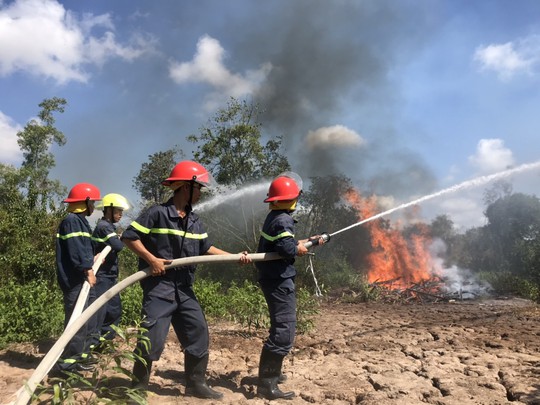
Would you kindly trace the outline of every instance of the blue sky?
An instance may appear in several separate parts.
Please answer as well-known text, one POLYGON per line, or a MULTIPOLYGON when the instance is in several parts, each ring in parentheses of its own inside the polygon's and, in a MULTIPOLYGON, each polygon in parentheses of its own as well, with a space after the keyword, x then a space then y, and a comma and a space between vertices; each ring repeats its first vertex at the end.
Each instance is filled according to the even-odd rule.
MULTIPOLYGON (((57 166, 51 175, 68 187, 80 181, 95 183, 103 193, 118 192, 135 201, 137 197, 131 183, 150 154, 178 145, 189 159, 195 147, 185 136, 196 133, 231 96, 260 103, 266 111, 261 118, 265 139, 282 134, 286 153, 295 171, 305 178, 332 173, 345 173, 363 191, 377 193, 389 208, 470 179, 539 160, 540 96, 540 3, 536 0, 461 1, 457 0, 278 0, 263 3, 249 0, 72 1, 32 0, 0 1, 0 161, 18 166, 21 162, 15 135, 37 113, 42 99, 58 96, 69 101, 65 113, 57 115, 57 127, 67 136, 67 145, 54 148, 57 166)), ((447 213, 460 228, 483 224, 482 188, 444 196, 421 206, 425 217, 447 213)), ((512 177, 515 191, 539 195, 539 171, 532 170, 512 177)))

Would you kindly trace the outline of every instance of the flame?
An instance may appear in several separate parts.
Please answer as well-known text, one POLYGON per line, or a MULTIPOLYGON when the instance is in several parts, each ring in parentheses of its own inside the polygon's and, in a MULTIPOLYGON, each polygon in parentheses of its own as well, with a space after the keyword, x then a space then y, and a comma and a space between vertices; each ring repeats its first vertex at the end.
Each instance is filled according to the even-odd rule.
MULTIPOLYGON (((431 242, 427 225, 423 224, 416 224, 420 232, 412 234, 408 241, 404 236, 398 226, 394 228, 386 221, 378 219, 373 221, 366 222, 365 226, 370 232, 372 247, 373 251, 368 255, 367 260, 368 269, 367 276, 369 283, 384 282, 392 289, 399 289, 408 288, 416 284, 434 279, 433 268, 433 261, 428 248, 431 242)), ((379 210, 376 196, 364 197, 354 189, 350 189, 345 193, 344 198, 357 212, 359 221, 376 215, 379 210)))

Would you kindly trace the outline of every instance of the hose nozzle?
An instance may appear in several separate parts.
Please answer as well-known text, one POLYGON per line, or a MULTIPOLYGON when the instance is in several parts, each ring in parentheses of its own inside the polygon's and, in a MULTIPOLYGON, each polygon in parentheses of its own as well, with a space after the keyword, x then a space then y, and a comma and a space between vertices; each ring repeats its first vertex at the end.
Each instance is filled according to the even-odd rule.
POLYGON ((310 247, 319 245, 319 239, 322 238, 325 243, 329 241, 331 238, 330 234, 326 233, 328 232, 322 232, 320 236, 314 237, 309 239, 307 243, 303 245, 307 248, 311 248, 310 247))

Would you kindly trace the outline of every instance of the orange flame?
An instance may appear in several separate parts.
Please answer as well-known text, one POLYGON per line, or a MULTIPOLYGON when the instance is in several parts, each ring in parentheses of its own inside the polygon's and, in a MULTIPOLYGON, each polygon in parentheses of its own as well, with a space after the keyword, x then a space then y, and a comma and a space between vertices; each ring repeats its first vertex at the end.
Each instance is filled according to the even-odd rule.
MULTIPOLYGON (((412 234, 409 240, 405 238, 400 230, 392 228, 387 221, 377 220, 364 223, 370 234, 373 251, 367 257, 368 270, 367 275, 369 283, 380 282, 392 283, 388 287, 394 289, 407 288, 415 284, 433 279, 432 269, 433 265, 431 256, 428 250, 431 239, 428 233, 428 227, 424 224, 417 225, 422 232, 412 234)), ((351 189, 346 192, 344 196, 351 206, 357 211, 359 220, 371 217, 378 213, 378 204, 375 196, 363 197, 355 190, 351 189)))

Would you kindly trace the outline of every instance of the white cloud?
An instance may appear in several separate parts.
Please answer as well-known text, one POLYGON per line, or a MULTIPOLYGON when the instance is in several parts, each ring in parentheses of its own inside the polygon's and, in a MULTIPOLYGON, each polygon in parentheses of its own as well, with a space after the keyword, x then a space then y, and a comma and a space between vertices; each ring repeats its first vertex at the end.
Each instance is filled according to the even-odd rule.
POLYGON ((540 35, 532 35, 514 42, 509 42, 502 44, 492 44, 485 46, 481 46, 476 49, 474 56, 474 61, 478 63, 481 71, 494 71, 501 80, 509 80, 514 76, 520 74, 531 74, 538 68, 540 60, 540 35))
POLYGON ((113 31, 114 27, 108 14, 98 15, 86 14, 79 18, 55 0, 17 0, 7 5, 0 4, 0 76, 5 76, 18 71, 25 71, 37 76, 42 76, 53 79, 59 83, 74 81, 86 82, 90 78, 84 67, 103 64, 108 58, 115 57, 130 60, 144 53, 148 47, 146 42, 140 41, 132 47, 120 45, 116 40, 113 31), (97 27, 107 30, 101 37, 91 36, 91 30, 97 27))
POLYGON ((0 160, 2 163, 17 164, 22 161, 22 154, 17 143, 17 138, 16 134, 23 129, 20 125, 14 123, 12 119, 4 114, 0 110, 0 143, 2 146, 0 149, 0 160))
POLYGON ((196 53, 191 61, 179 63, 174 61, 170 63, 169 72, 171 78, 178 84, 187 83, 206 83, 213 87, 215 91, 211 96, 212 99, 218 98, 239 97, 255 93, 268 74, 271 69, 271 64, 266 64, 262 66, 257 70, 249 70, 243 75, 233 73, 227 69, 224 63, 226 53, 219 41, 209 36, 205 35, 198 40, 196 53))
POLYGON ((469 156, 469 162, 478 170, 480 174, 485 174, 494 173, 505 170, 514 165, 515 162, 512 151, 504 146, 503 140, 499 139, 481 139, 478 143, 475 155, 469 156))
POLYGON ((305 138, 306 145, 311 151, 318 148, 335 147, 360 147, 366 142, 358 133, 342 125, 335 125, 328 127, 321 127, 314 131, 309 131, 305 138))

